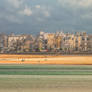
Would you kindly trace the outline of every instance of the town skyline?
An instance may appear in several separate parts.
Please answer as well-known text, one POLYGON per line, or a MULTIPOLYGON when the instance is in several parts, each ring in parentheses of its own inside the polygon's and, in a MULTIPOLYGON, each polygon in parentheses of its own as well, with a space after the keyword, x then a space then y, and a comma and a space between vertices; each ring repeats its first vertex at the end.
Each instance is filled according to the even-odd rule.
POLYGON ((92 53, 92 34, 88 34, 85 32, 69 33, 57 32, 55 33, 41 32, 39 34, 34 36, 35 35, 29 34, 19 34, 17 35, 13 33, 9 34, 0 34, 0 53, 22 53, 39 52, 45 52, 43 53, 50 52, 54 53, 56 52, 65 53, 63 54, 68 53, 92 53))

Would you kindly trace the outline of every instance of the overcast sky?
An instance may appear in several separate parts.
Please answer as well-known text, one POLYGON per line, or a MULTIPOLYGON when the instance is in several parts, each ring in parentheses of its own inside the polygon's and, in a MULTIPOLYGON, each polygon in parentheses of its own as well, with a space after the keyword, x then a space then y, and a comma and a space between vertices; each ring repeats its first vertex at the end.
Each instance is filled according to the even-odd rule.
POLYGON ((58 31, 71 32, 84 31, 90 33, 92 33, 92 0, 0 0, 0 32, 10 33, 12 32, 20 34, 21 33, 25 33, 30 34, 28 33, 35 34, 36 34, 42 30, 46 32, 54 32, 58 31))

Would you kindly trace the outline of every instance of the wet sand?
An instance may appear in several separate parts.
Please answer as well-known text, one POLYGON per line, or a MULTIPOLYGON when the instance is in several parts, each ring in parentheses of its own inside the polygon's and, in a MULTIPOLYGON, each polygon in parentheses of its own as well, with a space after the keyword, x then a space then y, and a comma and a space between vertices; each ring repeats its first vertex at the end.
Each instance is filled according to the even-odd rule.
POLYGON ((92 76, 79 76, 81 75, 77 76, 72 75, 68 76, 64 76, 66 75, 62 76, 36 76, 18 75, 15 76, 11 75, 0 75, 0 92, 83 92, 81 91, 86 92, 92 92, 92 76))

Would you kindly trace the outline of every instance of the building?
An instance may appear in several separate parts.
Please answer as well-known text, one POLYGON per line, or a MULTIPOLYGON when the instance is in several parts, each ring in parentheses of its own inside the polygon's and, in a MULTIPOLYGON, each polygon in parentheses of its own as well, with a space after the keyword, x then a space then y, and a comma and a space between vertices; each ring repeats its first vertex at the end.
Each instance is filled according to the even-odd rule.
POLYGON ((68 34, 65 34, 61 43, 61 47, 63 52, 68 53, 72 53, 74 51, 75 47, 75 36, 76 35, 72 34, 66 33, 68 34))
POLYGON ((51 51, 55 49, 55 34, 53 33, 48 33, 47 38, 47 48, 50 52, 51 51))
POLYGON ((26 38, 28 36, 24 35, 17 35, 11 34, 9 35, 8 36, 8 47, 9 51, 13 52, 17 52, 17 51, 21 50, 21 45, 25 44, 23 42, 26 38))
POLYGON ((92 35, 88 35, 88 51, 92 53, 92 35))
POLYGON ((75 51, 79 52, 82 51, 82 46, 81 48, 82 40, 82 36, 80 32, 77 32, 75 35, 75 51))
POLYGON ((46 44, 47 38, 47 33, 41 32, 40 33, 36 38, 35 45, 35 49, 36 47, 37 51, 43 51, 47 49, 47 42, 46 44))
POLYGON ((88 39, 89 41, 87 33, 83 32, 82 34, 81 32, 81 51, 83 52, 87 52, 88 50, 88 39))
POLYGON ((55 46, 56 50, 60 50, 61 48, 61 43, 63 39, 64 33, 60 32, 57 32, 55 35, 55 46))
POLYGON ((8 36, 5 34, 0 34, 0 52, 2 53, 6 52, 8 45, 8 36))
POLYGON ((27 52, 31 52, 33 50, 34 42, 34 37, 31 35, 27 35, 26 40, 25 38, 23 42, 24 44, 22 46, 22 51, 27 52))

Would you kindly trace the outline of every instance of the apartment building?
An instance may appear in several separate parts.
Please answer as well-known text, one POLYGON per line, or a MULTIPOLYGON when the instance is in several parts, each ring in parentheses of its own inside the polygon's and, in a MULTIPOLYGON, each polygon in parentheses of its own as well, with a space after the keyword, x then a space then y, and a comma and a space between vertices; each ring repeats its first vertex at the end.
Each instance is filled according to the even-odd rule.
POLYGON ((82 34, 81 32, 81 51, 85 51, 83 52, 88 51, 88 39, 89 41, 87 33, 83 32, 82 34))
POLYGON ((75 36, 76 35, 72 34, 66 33, 68 34, 65 34, 61 43, 61 45, 62 51, 66 52, 67 54, 67 52, 72 53, 74 51, 75 47, 75 36))
POLYGON ((12 34, 8 35, 8 49, 11 51, 16 51, 20 49, 23 44, 24 38, 25 40, 27 36, 25 35, 19 35, 12 34))
POLYGON ((88 51, 91 52, 92 52, 92 35, 88 35, 88 51))
POLYGON ((61 43, 63 39, 64 33, 60 32, 57 32, 55 35, 55 48, 58 50, 62 49, 61 48, 61 43))

